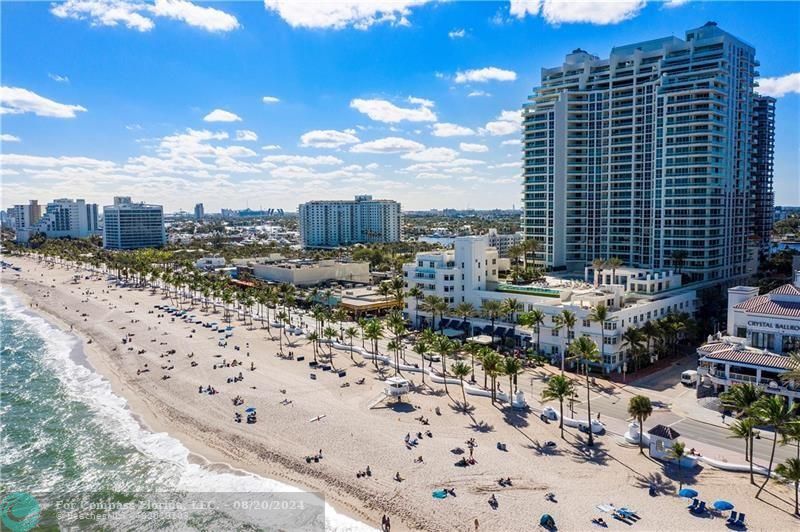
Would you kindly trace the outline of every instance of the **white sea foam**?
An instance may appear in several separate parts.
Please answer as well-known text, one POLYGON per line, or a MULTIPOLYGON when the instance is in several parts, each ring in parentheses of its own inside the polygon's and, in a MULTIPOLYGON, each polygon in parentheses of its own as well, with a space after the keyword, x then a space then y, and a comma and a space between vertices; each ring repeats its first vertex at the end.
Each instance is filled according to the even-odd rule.
MULTIPOLYGON (((30 331, 41 337, 47 346, 42 355, 42 363, 58 377, 71 397, 87 406, 109 434, 134 447, 149 459, 174 466, 173 489, 186 492, 251 493, 295 493, 301 490, 274 480, 231 468, 227 468, 229 472, 216 471, 206 466, 189 462, 189 450, 178 440, 165 433, 154 433, 144 428, 135 418, 125 399, 113 393, 110 383, 101 375, 92 369, 76 362, 71 355, 74 349, 80 348, 80 340, 75 336, 65 332, 31 311, 14 297, 8 290, 0 289, 0 309, 14 318, 24 321, 30 331)), ((325 504, 326 530, 335 531, 373 531, 374 529, 345 515, 337 513, 330 505, 325 504)))

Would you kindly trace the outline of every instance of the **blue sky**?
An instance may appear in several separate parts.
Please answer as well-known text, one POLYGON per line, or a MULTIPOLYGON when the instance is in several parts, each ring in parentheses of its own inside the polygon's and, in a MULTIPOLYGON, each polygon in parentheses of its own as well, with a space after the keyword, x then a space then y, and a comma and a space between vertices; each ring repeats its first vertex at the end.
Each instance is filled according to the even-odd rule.
POLYGON ((2 3, 1 100, 3 207, 35 198, 45 202, 57 197, 80 197, 106 205, 115 194, 164 204, 168 210, 188 209, 201 200, 209 211, 258 206, 291 209, 308 199, 345 198, 362 192, 397 200, 407 209, 519 206, 521 190, 517 111, 539 79, 540 68, 559 65, 567 53, 578 46, 606 58, 612 46, 683 33, 710 20, 755 46, 761 63, 762 90, 778 97, 775 187, 777 204, 800 205, 800 2, 646 2, 634 0, 601 3, 544 1, 498 2, 427 2, 423 0, 348 0, 312 3, 291 1, 193 3, 183 0, 98 0, 88 1, 2 3))

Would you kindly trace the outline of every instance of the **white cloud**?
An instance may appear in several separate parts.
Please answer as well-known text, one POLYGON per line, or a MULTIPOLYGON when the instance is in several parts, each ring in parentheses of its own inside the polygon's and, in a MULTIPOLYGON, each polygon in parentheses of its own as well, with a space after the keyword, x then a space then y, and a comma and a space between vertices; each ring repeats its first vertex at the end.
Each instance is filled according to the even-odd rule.
POLYGON ((432 135, 439 137, 469 136, 475 134, 474 130, 470 128, 456 124, 450 123, 435 123, 433 127, 432 135))
POLYGON ((277 97, 273 96, 266 96, 262 97, 262 102, 266 104, 270 104, 279 103, 280 101, 281 100, 277 97))
POLYGON ((25 166, 42 168, 68 166, 82 166, 95 168, 110 167, 114 166, 113 162, 84 157, 75 157, 65 156, 59 157, 26 155, 14 154, 0 154, 0 163, 4 166, 25 166))
POLYGON ((457 72, 455 78, 455 82, 460 84, 472 82, 477 83, 483 83, 491 81, 512 81, 516 80, 517 76, 516 72, 509 70, 501 69, 497 67, 485 67, 485 68, 462 71, 457 72))
POLYGON ((242 120, 239 116, 233 113, 220 109, 215 109, 204 117, 203 120, 207 122, 236 122, 242 120))
POLYGON ((212 32, 224 32, 231 31, 240 27, 237 18, 223 11, 210 7, 202 7, 185 0, 156 0, 154 5, 149 8, 154 15, 181 21, 191 26, 196 27, 212 32))
POLYGON ((237 130, 235 139, 238 141, 258 141, 258 136, 256 132, 249 130, 237 130))
POLYGON ((61 3, 54 3, 51 8, 51 13, 57 17, 89 21, 92 26, 105 26, 114 27, 121 24, 128 28, 143 32, 152 30, 155 25, 152 17, 159 17, 181 21, 190 26, 213 32, 227 32, 240 27, 238 21, 234 16, 215 8, 199 6, 186 0, 156 0, 152 4, 134 0, 68 0, 61 3))
POLYGON ((462 28, 457 30, 453 30, 448 33, 448 37, 452 39, 457 39, 462 38, 466 36, 466 30, 462 28))
POLYGON ((274 144, 270 145, 261 146, 263 147, 261 149, 265 151, 271 151, 280 150, 282 146, 274 144))
POLYGON ((411 152, 401 156, 402 158, 419 162, 448 162, 456 159, 458 155, 457 151, 449 148, 438 147, 434 148, 428 148, 418 151, 411 152))
POLYGON ((510 140, 505 140, 501 142, 501 145, 516 146, 518 147, 521 146, 521 142, 519 140, 515 139, 508 139, 510 140))
POLYGON ((417 172, 432 171, 448 171, 447 169, 463 168, 471 166, 484 165, 485 161, 474 159, 469 159, 459 158, 447 161, 431 162, 418 163, 411 165, 404 169, 404 171, 413 173, 417 172))
POLYGON ((411 14, 410 8, 427 3, 430 0, 354 0, 316 1, 312 2, 292 0, 264 0, 265 8, 269 11, 275 12, 292 27, 338 29, 349 27, 364 30, 375 24, 386 23, 395 26, 408 26, 410 23, 407 17, 411 14))
POLYGON ((51 73, 48 73, 48 76, 50 79, 59 83, 69 83, 69 77, 51 73))
POLYGON ((314 157, 294 155, 274 155, 262 158, 264 162, 270 163, 290 165, 301 166, 335 166, 344 163, 341 159, 331 156, 318 156, 314 157))
POLYGON ((138 131, 143 129, 141 125, 136 123, 132 123, 134 124, 127 124, 125 127, 126 130, 133 131, 138 131))
POLYGON ((410 96, 406 99, 410 104, 417 105, 424 107, 432 107, 436 104, 432 100, 410 96))
POLYGON ((403 153, 422 150, 426 147, 418 142, 403 138, 397 137, 387 137, 358 144, 350 148, 350 151, 354 153, 403 153))
POLYGON ((354 144, 360 142, 359 138, 349 131, 327 130, 314 130, 303 134, 300 138, 300 145, 303 147, 326 148, 339 148, 345 145, 354 144))
POLYGON ((452 176, 447 174, 436 172, 422 172, 416 175, 416 179, 435 180, 441 180, 452 179, 452 176))
POLYGON ((521 127, 522 119, 521 114, 517 111, 502 111, 498 117, 493 121, 488 122, 484 127, 480 129, 480 133, 484 135, 497 136, 503 136, 521 132, 521 127))
POLYGON ((590 2, 569 0, 511 0, 509 6, 509 14, 519 19, 523 19, 528 15, 532 16, 541 15, 549 23, 553 25, 564 23, 588 23, 600 25, 615 24, 637 16, 646 4, 645 0, 594 0, 590 2))
POLYGON ((397 123, 402 121, 421 122, 435 122, 437 118, 436 114, 430 108, 433 103, 428 100, 423 101, 427 103, 418 103, 418 108, 402 108, 395 105, 388 101, 379 99, 355 99, 350 102, 350 107, 353 108, 366 115, 373 120, 388 123, 397 123))
POLYGON ((482 153, 487 152, 490 150, 486 145, 473 143, 463 143, 463 142, 459 144, 460 150, 465 152, 482 153))
POLYGON ((30 112, 42 117, 70 118, 74 118, 77 112, 86 112, 87 109, 79 105, 62 104, 46 98, 26 89, 20 88, 4 86, 0 88, 0 115, 5 114, 21 114, 30 112))
POLYGON ((759 94, 779 98, 790 93, 800 93, 800 72, 797 72, 778 77, 758 78, 759 87, 757 89, 759 94))
POLYGON ((467 94, 468 97, 483 97, 483 96, 487 97, 491 96, 491 94, 485 91, 481 90, 474 90, 467 94))
POLYGON ((691 0, 666 0, 664 3, 664 7, 669 8, 673 8, 681 6, 689 2, 691 0))
POLYGON ((0 141, 5 142, 20 142, 21 139, 19 137, 9 134, 0 134, 0 141))
POLYGON ((494 165, 489 168, 521 168, 521 162, 510 162, 508 163, 503 163, 494 165))

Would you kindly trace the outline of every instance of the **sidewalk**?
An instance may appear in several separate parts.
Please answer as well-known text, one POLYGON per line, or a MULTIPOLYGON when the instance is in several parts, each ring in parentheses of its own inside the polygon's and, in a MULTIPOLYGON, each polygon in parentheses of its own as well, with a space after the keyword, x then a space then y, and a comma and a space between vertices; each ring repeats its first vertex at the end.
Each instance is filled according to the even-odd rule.
POLYGON ((723 423, 722 414, 704 407, 699 404, 696 396, 696 390, 693 388, 687 388, 687 390, 673 399, 670 405, 672 412, 679 416, 696 421, 721 428, 728 429, 730 425, 735 419, 729 416, 725 416, 725 422, 723 423))

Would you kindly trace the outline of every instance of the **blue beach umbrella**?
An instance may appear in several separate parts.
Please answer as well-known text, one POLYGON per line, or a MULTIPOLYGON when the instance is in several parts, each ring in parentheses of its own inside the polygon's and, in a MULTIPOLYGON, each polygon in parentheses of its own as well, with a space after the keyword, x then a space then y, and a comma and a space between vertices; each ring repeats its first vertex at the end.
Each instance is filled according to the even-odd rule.
POLYGON ((693 498, 697 496, 698 492, 692 489, 688 488, 685 488, 680 490, 678 494, 680 497, 687 498, 693 498))
POLYGON ((727 501, 723 500, 718 500, 713 503, 713 507, 717 510, 722 511, 732 510, 735 506, 733 504, 727 501))
POLYGON ((249 407, 244 411, 247 413, 251 413, 256 412, 256 408, 254 407, 249 407))

